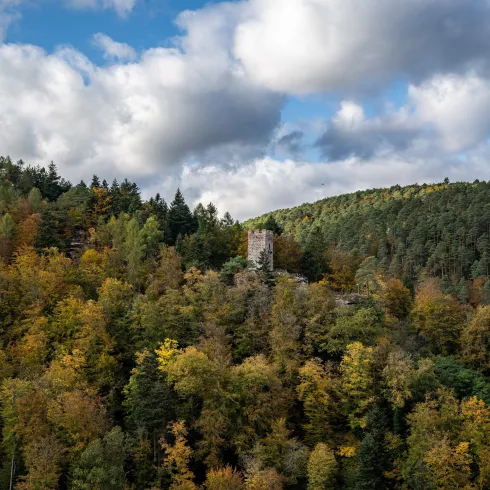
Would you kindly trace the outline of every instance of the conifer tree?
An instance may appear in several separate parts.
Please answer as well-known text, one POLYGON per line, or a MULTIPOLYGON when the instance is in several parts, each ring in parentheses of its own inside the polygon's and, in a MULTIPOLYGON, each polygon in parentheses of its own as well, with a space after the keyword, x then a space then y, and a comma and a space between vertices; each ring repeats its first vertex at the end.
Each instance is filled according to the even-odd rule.
POLYGON ((387 421, 385 416, 379 407, 374 407, 368 415, 367 420, 366 431, 360 445, 357 457, 359 465, 358 478, 356 489, 361 490, 382 490, 388 487, 386 481, 384 474, 389 469, 388 456, 386 449, 386 444, 385 437, 387 421))
POLYGON ((278 223, 272 214, 270 214, 265 222, 262 227, 264 229, 272 231, 274 235, 279 236, 283 234, 284 230, 282 226, 278 223))
POLYGON ((197 226, 195 218, 191 212, 180 190, 178 188, 174 198, 171 204, 168 215, 168 229, 169 233, 168 242, 171 246, 175 244, 178 236, 192 235, 197 230, 197 226))
POLYGON ((302 258, 302 271, 310 282, 315 282, 321 279, 328 271, 328 263, 326 253, 326 246, 320 229, 316 226, 309 234, 304 247, 304 252, 302 258))

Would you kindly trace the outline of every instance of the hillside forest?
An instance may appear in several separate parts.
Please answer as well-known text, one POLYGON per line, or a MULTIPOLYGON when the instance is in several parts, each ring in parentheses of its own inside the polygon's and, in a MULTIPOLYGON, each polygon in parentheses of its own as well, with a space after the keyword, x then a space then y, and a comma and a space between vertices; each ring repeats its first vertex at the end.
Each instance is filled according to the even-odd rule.
POLYGON ((91 182, 73 185, 60 176, 54 163, 46 169, 0 157, 0 490, 214 490, 345 489, 482 490, 490 487, 490 182, 444 183, 362 191, 268 214, 241 224, 211 203, 190 209, 179 190, 168 205, 159 195, 144 201, 135 182, 108 183, 93 175, 91 182), (266 254, 255 269, 246 261, 248 228, 265 228, 274 231, 274 272, 270 272, 266 254))

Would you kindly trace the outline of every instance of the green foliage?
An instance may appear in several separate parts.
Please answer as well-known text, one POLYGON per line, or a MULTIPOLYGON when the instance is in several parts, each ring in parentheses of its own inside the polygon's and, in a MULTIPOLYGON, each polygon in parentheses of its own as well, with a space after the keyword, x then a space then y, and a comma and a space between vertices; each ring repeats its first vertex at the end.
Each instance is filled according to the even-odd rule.
POLYGON ((283 231, 284 231, 282 226, 277 222, 272 214, 270 214, 265 221, 262 226, 259 226, 258 228, 272 231, 276 236, 282 235, 283 231))
POLYGON ((123 404, 126 410, 129 424, 138 432, 151 436, 152 441, 156 442, 163 433, 172 419, 174 409, 171 391, 164 374, 158 367, 155 355, 146 350, 137 354, 137 365, 133 369, 128 383, 124 389, 125 398, 123 404))
POLYGON ((484 375, 465 366, 453 358, 448 358, 440 357, 435 360, 435 372, 441 384, 449 388, 454 389, 459 398, 463 398, 475 396, 482 400, 486 403, 490 405, 490 383, 484 375))
POLYGON ((126 455, 125 448, 124 434, 119 427, 115 427, 102 439, 97 439, 90 444, 80 456, 80 460, 73 470, 72 483, 72 488, 78 490, 120 490, 125 485, 125 477, 124 464, 126 455))
POLYGON ((386 449, 385 435, 387 431, 387 421, 385 415, 379 407, 374 407, 367 416, 366 429, 359 447, 357 458, 359 465, 356 488, 360 490, 365 490, 370 489, 375 490, 388 488, 388 486, 385 474, 390 468, 389 455, 386 449))
POLYGON ((309 281, 318 281, 328 272, 329 268, 327 258, 327 253, 323 234, 318 226, 310 231, 307 238, 304 243, 302 259, 302 270, 309 281))
POLYGON ((192 235, 197 229, 197 223, 189 208, 185 202, 184 198, 179 189, 178 189, 172 202, 169 209, 168 218, 169 243, 173 245, 176 241, 178 236, 192 235))
POLYGON ((241 256, 238 256, 231 259, 222 266, 221 271, 221 276, 227 284, 231 284, 236 273, 241 271, 248 267, 248 261, 241 256))

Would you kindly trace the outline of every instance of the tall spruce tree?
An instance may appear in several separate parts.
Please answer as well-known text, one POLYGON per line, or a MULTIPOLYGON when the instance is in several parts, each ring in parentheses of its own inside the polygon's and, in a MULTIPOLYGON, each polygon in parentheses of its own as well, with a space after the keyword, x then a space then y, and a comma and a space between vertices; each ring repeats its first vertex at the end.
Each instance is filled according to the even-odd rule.
POLYGON ((178 188, 173 201, 171 204, 168 214, 168 233, 169 231, 168 241, 170 245, 175 245, 178 236, 192 235, 197 229, 196 220, 185 201, 185 200, 180 190, 178 188))
POLYGON ((387 482, 384 473, 389 470, 389 459, 386 447, 385 434, 387 430, 387 420, 382 410, 378 407, 374 407, 368 415, 367 419, 366 432, 360 444, 357 456, 359 466, 356 490, 381 490, 387 488, 387 482))
POLYGON ((276 236, 279 236, 283 234, 284 230, 282 226, 277 222, 273 215, 269 215, 262 227, 267 230, 269 230, 273 232, 276 236))
POLYGON ((328 272, 329 268, 326 252, 326 247, 322 233, 319 227, 315 227, 310 233, 306 241, 302 258, 302 271, 308 279, 310 281, 314 282, 319 280, 328 272))

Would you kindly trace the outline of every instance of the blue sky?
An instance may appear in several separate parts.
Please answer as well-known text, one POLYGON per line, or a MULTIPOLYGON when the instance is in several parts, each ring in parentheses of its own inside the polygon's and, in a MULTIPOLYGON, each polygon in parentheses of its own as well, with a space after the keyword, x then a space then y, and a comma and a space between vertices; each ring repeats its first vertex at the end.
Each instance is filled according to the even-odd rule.
POLYGON ((490 7, 486 0, 363 0, 238 0, 234 2, 204 2, 191 0, 0 0, 0 153, 44 166, 52 160, 71 181, 89 180, 93 173, 109 180, 129 177, 139 184, 145 196, 159 192, 169 200, 178 185, 192 203, 211 201, 240 218, 356 189, 426 181, 490 179, 488 139, 490 131, 490 54, 488 50, 490 7))
POLYGON ((93 47, 92 38, 95 33, 103 32, 115 40, 128 43, 139 50, 168 45, 170 38, 181 33, 174 21, 177 15, 183 10, 196 10, 207 4, 219 2, 204 2, 196 0, 146 0, 137 3, 131 14, 123 17, 119 16, 112 10, 77 9, 64 7, 60 2, 54 0, 25 4, 20 10, 23 18, 9 27, 6 37, 6 42, 19 43, 29 43, 43 47, 48 50, 53 50, 59 45, 70 44, 81 50, 96 63, 103 62, 100 52, 93 47))

